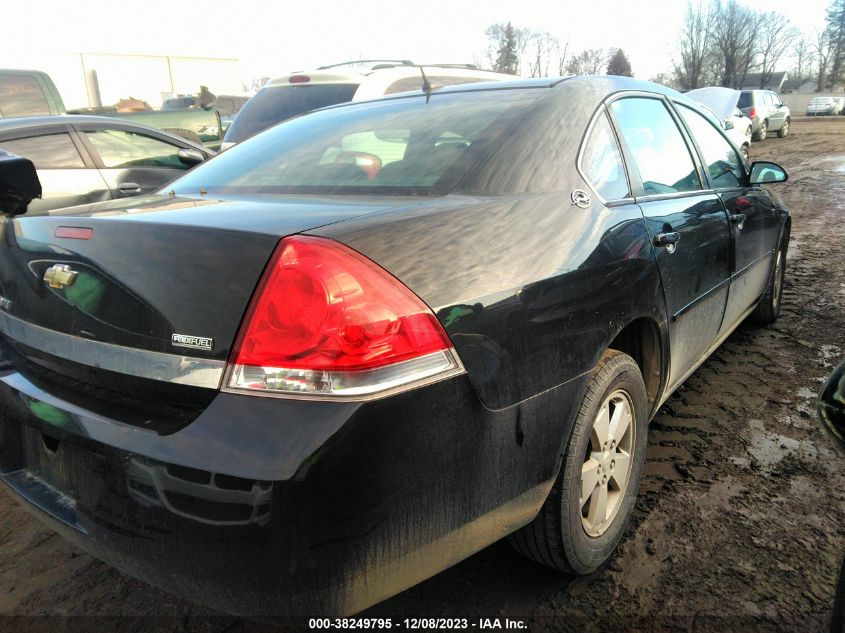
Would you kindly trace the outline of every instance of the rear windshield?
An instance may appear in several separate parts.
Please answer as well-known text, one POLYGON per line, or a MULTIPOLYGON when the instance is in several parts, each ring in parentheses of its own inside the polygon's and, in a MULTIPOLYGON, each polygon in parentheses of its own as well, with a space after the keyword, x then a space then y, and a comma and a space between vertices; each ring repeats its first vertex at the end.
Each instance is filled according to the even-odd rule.
POLYGON ((282 121, 307 112, 327 106, 351 101, 360 84, 316 84, 312 85, 298 85, 265 87, 245 103, 225 135, 225 142, 238 143, 282 121))
POLYGON ((747 91, 742 91, 739 98, 738 107, 742 108, 751 107, 753 104, 752 97, 752 93, 747 91))
POLYGON ((35 77, 24 75, 13 74, 13 75, 0 75, 0 117, 13 117, 47 115, 51 114, 50 107, 43 90, 35 77))
POLYGON ((401 98, 327 110, 292 120, 232 148, 173 183, 166 188, 181 194, 196 194, 202 190, 211 194, 268 193, 314 193, 412 195, 438 195, 448 193, 473 166, 486 155, 487 148, 507 129, 526 115, 526 107, 537 99, 543 91, 527 89, 508 91, 484 91, 401 98))

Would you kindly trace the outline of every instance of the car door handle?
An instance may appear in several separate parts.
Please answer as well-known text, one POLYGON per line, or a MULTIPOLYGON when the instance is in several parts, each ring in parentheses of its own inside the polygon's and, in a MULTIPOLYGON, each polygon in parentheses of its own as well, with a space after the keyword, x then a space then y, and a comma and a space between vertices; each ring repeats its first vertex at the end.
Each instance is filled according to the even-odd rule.
POLYGON ((665 247, 668 253, 674 253, 676 246, 680 239, 680 232, 668 232, 658 234, 653 237, 653 244, 658 247, 665 247))
POLYGON ((743 227, 744 223, 746 219, 746 215, 741 213, 731 214, 730 219, 731 223, 735 224, 740 231, 743 227))
POLYGON ((129 195, 133 194, 137 194, 141 192, 141 187, 138 183, 126 182, 118 185, 117 189, 119 193, 129 195))

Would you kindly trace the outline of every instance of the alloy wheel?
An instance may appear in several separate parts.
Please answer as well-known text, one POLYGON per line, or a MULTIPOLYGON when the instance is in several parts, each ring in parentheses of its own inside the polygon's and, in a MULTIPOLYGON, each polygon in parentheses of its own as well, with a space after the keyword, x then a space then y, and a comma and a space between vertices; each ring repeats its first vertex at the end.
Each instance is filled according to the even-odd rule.
POLYGON ((624 499, 631 470, 636 421, 630 396, 623 390, 616 390, 607 397, 600 407, 592 426, 590 440, 581 472, 580 505, 582 526, 589 537, 598 537, 605 533, 612 523, 624 499))

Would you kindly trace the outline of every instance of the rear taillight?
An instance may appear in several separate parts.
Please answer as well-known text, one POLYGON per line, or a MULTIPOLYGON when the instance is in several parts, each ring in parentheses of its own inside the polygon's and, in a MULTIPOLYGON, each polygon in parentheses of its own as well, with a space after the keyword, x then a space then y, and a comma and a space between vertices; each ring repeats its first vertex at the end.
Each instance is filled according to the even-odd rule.
POLYGON ((294 84, 302 83, 306 83, 310 82, 310 77, 303 75, 292 75, 289 79, 289 83, 294 84))
POLYGON ((756 109, 753 107, 752 107, 749 112, 748 116, 750 119, 754 119, 756 116, 756 109))
POLYGON ((227 388, 257 393, 338 396, 369 396, 454 375, 462 370, 448 337, 430 309, 405 286, 371 261, 345 246, 324 238, 293 236, 280 242, 258 287, 244 321, 230 361, 227 388))

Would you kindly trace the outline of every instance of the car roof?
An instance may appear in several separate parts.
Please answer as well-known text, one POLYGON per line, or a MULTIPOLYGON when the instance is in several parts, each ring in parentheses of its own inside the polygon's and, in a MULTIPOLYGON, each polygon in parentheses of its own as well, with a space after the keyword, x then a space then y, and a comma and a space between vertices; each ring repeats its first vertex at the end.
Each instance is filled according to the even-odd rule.
MULTIPOLYGON (((613 94, 621 92, 643 92, 662 95, 690 106, 709 116, 713 113, 694 100, 675 90, 659 84, 627 77, 617 76, 597 75, 590 76, 555 77, 516 79, 510 81, 492 81, 449 85, 434 90, 430 95, 482 92, 487 91, 491 92, 526 89, 550 89, 550 94, 557 86, 579 84, 583 87, 592 88, 597 95, 605 95, 597 98, 597 102, 613 94)), ((388 100, 418 97, 424 94, 422 90, 392 94, 368 100, 344 102, 317 109, 311 112, 317 112, 388 100)))
POLYGON ((429 74, 452 76, 460 76, 502 78, 504 74, 479 68, 473 65, 465 64, 413 64, 409 62, 374 64, 367 68, 355 69, 345 69, 341 67, 350 65, 355 62, 325 66, 309 71, 297 71, 272 79, 265 87, 300 85, 305 82, 290 81, 292 78, 306 76, 310 80, 306 83, 314 84, 337 83, 362 83, 369 79, 373 79, 382 75, 391 75, 396 77, 420 75, 420 67, 429 74))

